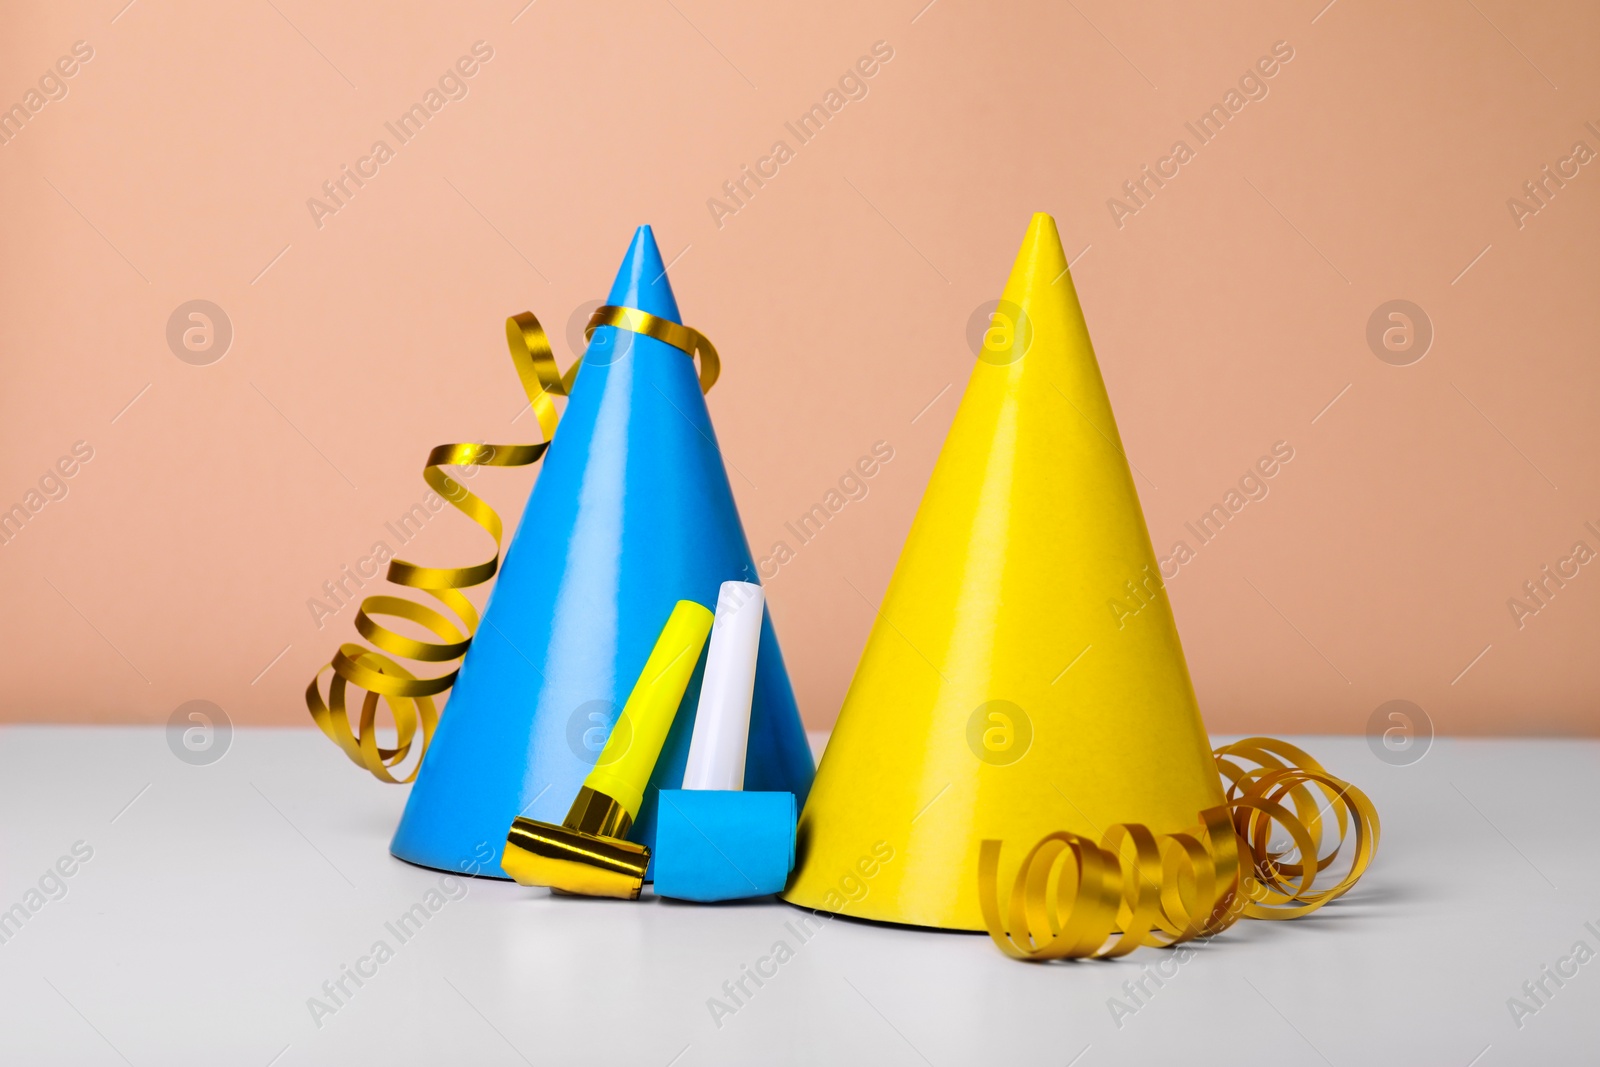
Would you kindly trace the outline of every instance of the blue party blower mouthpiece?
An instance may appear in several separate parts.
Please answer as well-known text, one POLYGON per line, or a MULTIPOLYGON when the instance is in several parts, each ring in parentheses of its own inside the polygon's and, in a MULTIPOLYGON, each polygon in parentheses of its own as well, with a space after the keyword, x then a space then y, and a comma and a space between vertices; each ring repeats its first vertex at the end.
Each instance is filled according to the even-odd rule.
POLYGON ((708 903, 776 894, 784 889, 795 860, 796 801, 793 792, 743 792, 751 704, 764 612, 764 598, 761 586, 732 580, 721 585, 682 789, 661 791, 656 833, 655 892, 660 896, 708 903))

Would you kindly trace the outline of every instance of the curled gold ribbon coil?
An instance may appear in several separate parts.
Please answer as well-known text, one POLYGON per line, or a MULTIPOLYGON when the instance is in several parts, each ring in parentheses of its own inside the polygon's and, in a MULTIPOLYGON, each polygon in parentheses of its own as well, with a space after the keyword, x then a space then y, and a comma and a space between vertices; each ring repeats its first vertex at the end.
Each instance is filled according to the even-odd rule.
MULTIPOLYGON (((422 475, 430 488, 485 531, 495 542, 495 553, 483 562, 461 567, 428 567, 398 559, 389 562, 388 581, 432 596, 445 611, 395 595, 366 596, 356 614, 355 629, 379 651, 354 643, 343 643, 330 661, 317 671, 306 690, 306 703, 316 725, 354 762, 384 782, 401 783, 414 779, 439 717, 434 698, 450 689, 480 621, 478 610, 462 590, 487 583, 497 573, 505 531, 499 513, 443 470, 448 466, 522 467, 537 463, 548 449, 561 419, 554 398, 568 396, 583 360, 577 358, 564 374, 559 370, 545 330, 531 311, 507 318, 506 330, 511 359, 545 440, 530 444, 447 443, 431 449, 422 475), (392 748, 378 745, 375 727, 379 701, 387 706, 396 730, 392 748), (452 664, 444 673, 421 677, 386 655, 427 663, 452 664), (408 636, 375 621, 379 618, 403 620, 432 634, 436 642, 408 636), (351 685, 364 692, 358 726, 352 732, 346 691, 351 685), (404 778, 394 776, 415 746, 418 758, 404 778), (332 672, 325 700, 320 686, 325 672, 332 672)), ((586 340, 604 325, 656 338, 698 360, 701 392, 708 392, 721 371, 716 348, 698 331, 633 308, 605 305, 595 311, 585 329, 586 340)))
POLYGON ((1379 845, 1381 826, 1374 804, 1360 789, 1331 775, 1307 753, 1285 741, 1254 736, 1216 750, 1218 769, 1227 780, 1232 819, 1242 850, 1250 859, 1256 886, 1242 912, 1247 919, 1291 919, 1307 914, 1349 892, 1369 866, 1379 845), (1317 876, 1334 864, 1351 833, 1355 836, 1349 866, 1339 883, 1322 890, 1312 889, 1317 876), (1283 827, 1294 842, 1293 850, 1272 849, 1273 823, 1283 827), (1326 836, 1334 838, 1330 851, 1319 856, 1318 846, 1326 836), (1328 812, 1337 833, 1323 833, 1328 812))
POLYGON ((708 393, 720 375, 720 359, 716 349, 707 338, 694 329, 636 309, 605 304, 595 311, 585 331, 586 342, 600 326, 610 325, 635 333, 652 337, 680 350, 692 357, 698 355, 700 360, 699 375, 702 394, 708 393))
POLYGON ((1257 736, 1219 748, 1214 754, 1219 772, 1227 782, 1226 805, 1201 811, 1198 831, 1157 835, 1138 822, 1114 825, 1097 841, 1064 830, 1046 835, 1024 855, 1002 911, 999 872, 1002 841, 985 839, 980 845, 978 887, 980 909, 990 937, 1006 955, 1022 960, 1117 957, 1142 946, 1166 947, 1219 933, 1241 918, 1282 920, 1304 916, 1341 896, 1358 882, 1376 853, 1381 828, 1376 809, 1361 790, 1327 773, 1309 754, 1286 742, 1257 736), (1347 870, 1337 884, 1317 890, 1316 878, 1336 862, 1350 835, 1354 837, 1347 870), (1289 848, 1274 844, 1274 826, 1288 834, 1289 848), (1326 838, 1333 842, 1325 853, 1318 851, 1326 838))

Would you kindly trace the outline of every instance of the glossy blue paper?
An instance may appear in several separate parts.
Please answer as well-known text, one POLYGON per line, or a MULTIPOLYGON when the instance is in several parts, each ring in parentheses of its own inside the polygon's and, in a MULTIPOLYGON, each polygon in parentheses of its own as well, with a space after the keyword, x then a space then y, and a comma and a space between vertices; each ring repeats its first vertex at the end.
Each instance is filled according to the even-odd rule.
POLYGON ((660 805, 654 859, 656 895, 700 902, 732 900, 781 893, 793 868, 797 811, 794 794, 783 792, 704 790, 663 790, 659 795, 660 805))
MULTIPOLYGON (((429 867, 507 877, 496 862, 512 819, 519 814, 558 825, 592 766, 666 618, 680 598, 714 605, 723 580, 759 582, 693 363, 682 351, 654 339, 605 325, 595 332, 548 452, 391 844, 394 856, 429 867)), ((770 617, 763 621, 745 777, 746 789, 789 791, 804 801, 815 769, 770 617)), ((620 268, 607 302, 682 322, 652 231, 640 227, 620 268)), ((702 658, 668 737, 629 837, 650 847, 654 839, 658 790, 680 785, 698 700, 702 658)))

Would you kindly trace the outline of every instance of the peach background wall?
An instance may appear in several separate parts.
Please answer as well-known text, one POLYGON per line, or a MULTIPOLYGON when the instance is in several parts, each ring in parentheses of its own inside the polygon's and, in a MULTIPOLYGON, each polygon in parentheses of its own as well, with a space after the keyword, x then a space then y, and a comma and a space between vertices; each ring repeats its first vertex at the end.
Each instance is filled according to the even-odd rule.
MULTIPOLYGON (((1585 564, 1536 610, 1516 618, 1507 602, 1583 542, 1600 551, 1600 375, 1595 356, 1600 167, 1573 156, 1600 149, 1600 10, 1580 3, 1116 3, 826 2, 787 6, 672 0, 631 3, 102 2, 0 6, 0 105, 43 103, 0 149, 0 508, 21 502, 74 446, 93 454, 0 550, 0 715, 9 720, 156 722, 188 699, 214 700, 238 723, 303 724, 306 679, 352 631, 349 606, 318 626, 306 604, 424 494, 420 461, 438 441, 527 439, 501 329, 505 315, 530 307, 559 333, 605 290, 634 225, 654 224, 685 314, 721 348, 726 374, 709 401, 757 556, 879 440, 895 459, 768 586, 807 723, 831 723, 871 620, 889 575, 970 366, 969 320, 999 292, 1031 211, 1057 216, 1160 554, 1278 442, 1295 456, 1169 584, 1204 710, 1214 731, 1360 731, 1383 701, 1414 700, 1442 733, 1594 733, 1600 684, 1600 564, 1585 564), (196 298, 216 303, 232 325, 227 354, 204 366, 179 360, 166 335, 174 309, 196 298), (881 40, 894 54, 810 144, 784 131, 881 40), (479 42, 492 51, 416 137, 401 146, 384 130, 479 42), (1417 304, 1434 333, 1426 354, 1369 345, 1368 318, 1395 298, 1417 304), (1291 52, 1208 144, 1186 130, 1280 42, 1291 52), (707 202, 782 138, 796 153, 737 213, 716 219, 707 202), (396 151, 341 209, 316 219, 306 203, 384 138, 396 151), (1194 155, 1141 205, 1122 191, 1183 139, 1194 155), (1570 175, 1541 205, 1522 190, 1548 164, 1570 175)), ((445 512, 406 551, 426 563, 464 563, 484 551, 474 526, 445 512)), ((528 471, 488 471, 474 485, 514 516, 532 481, 528 471)))

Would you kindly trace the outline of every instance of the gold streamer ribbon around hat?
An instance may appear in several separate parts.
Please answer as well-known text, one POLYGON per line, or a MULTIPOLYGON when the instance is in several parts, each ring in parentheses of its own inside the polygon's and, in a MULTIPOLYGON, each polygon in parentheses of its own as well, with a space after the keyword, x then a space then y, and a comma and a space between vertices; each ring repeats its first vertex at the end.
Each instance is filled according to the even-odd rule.
MULTIPOLYGON (((511 358, 545 440, 536 443, 507 445, 456 443, 439 445, 430 451, 423 472, 424 482, 493 538, 496 552, 483 562, 463 567, 428 567, 397 559, 390 562, 386 578, 392 583, 426 593, 450 613, 395 595, 366 596, 355 618, 356 631, 377 649, 346 642, 316 674, 306 690, 306 703, 315 723, 352 761, 387 783, 413 781, 439 718, 434 698, 451 687, 480 620, 477 610, 462 590, 486 583, 497 573, 504 529, 498 512, 442 470, 447 466, 520 467, 538 462, 548 449, 561 419, 554 398, 568 396, 582 362, 580 356, 564 374, 559 371, 545 330, 530 311, 508 318, 506 329, 511 358), (386 704, 397 734, 392 748, 378 744, 375 727, 379 702, 386 704), (376 617, 407 620, 434 635, 436 642, 409 637, 375 621, 376 617), (429 677, 416 674, 390 656, 431 664, 452 664, 447 672, 429 677), (347 688, 364 691, 358 726, 352 732, 347 688), (394 774, 416 746, 418 759, 404 779, 394 774), (321 690, 323 674, 332 670, 326 701, 321 690)), ((593 312, 585 331, 586 342, 602 325, 652 337, 698 359, 701 391, 708 393, 721 371, 716 348, 696 330, 634 308, 606 305, 593 312)))
POLYGON ((987 930, 1000 950, 1015 959, 1035 961, 1063 958, 1113 958, 1143 946, 1164 947, 1219 933, 1241 918, 1280 920, 1301 917, 1340 897, 1356 884, 1375 856, 1381 828, 1375 807, 1361 790, 1333 776, 1304 751, 1281 740, 1253 737, 1215 750, 1214 757, 1227 786, 1226 804, 1201 812, 1198 826, 1186 832, 1157 835, 1140 823, 1118 824, 1103 834, 1099 842, 1065 830, 1045 835, 1023 857, 1004 910, 999 899, 999 862, 1003 842, 989 839, 981 842, 978 878, 979 903, 987 930), (1347 869, 1337 883, 1318 889, 1315 880, 1333 865, 1353 834, 1347 869), (1288 834, 1290 847, 1274 845, 1274 826, 1288 834))

